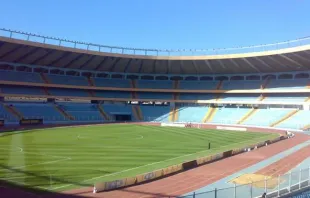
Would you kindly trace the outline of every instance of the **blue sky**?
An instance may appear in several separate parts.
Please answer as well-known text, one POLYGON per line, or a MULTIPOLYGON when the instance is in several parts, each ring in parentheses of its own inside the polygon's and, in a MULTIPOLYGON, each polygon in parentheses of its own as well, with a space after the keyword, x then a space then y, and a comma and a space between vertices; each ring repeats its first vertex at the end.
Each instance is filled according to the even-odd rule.
POLYGON ((310 1, 304 0, 198 0, 26 0, 1 0, 1 10, 0 27, 7 28, 73 40, 118 46, 148 48, 173 49, 203 49, 242 46, 277 42, 301 37, 310 36, 310 1))

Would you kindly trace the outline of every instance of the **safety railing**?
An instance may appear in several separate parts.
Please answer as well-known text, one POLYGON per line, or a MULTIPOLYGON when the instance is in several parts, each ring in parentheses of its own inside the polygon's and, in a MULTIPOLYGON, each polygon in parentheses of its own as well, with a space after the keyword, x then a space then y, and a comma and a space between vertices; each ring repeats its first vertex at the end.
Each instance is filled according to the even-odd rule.
POLYGON ((290 172, 283 175, 271 176, 266 177, 262 180, 249 182, 244 184, 228 183, 230 187, 218 189, 202 192, 195 192, 187 194, 178 198, 228 198, 226 197, 235 198, 252 198, 267 197, 265 198, 279 197, 310 187, 310 167, 307 168, 296 170, 290 172))
POLYGON ((221 48, 207 49, 156 49, 134 48, 115 46, 102 45, 98 44, 83 42, 75 41, 64 39, 39 35, 25 32, 12 30, 3 28, 0 28, 0 36, 5 37, 35 42, 73 48, 77 49, 81 49, 89 51, 105 52, 112 53, 134 55, 161 56, 191 56, 212 55, 216 55, 237 54, 255 52, 261 52, 284 49, 288 48, 301 46, 310 44, 310 37, 306 37, 287 41, 268 44, 255 45, 242 47, 221 48))

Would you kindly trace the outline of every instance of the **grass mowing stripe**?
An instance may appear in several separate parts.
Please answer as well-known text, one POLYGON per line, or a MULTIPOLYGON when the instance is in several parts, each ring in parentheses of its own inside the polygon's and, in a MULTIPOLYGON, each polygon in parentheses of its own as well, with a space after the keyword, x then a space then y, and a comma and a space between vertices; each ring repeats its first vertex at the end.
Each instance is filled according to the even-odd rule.
MULTIPOLYGON (((27 158, 27 165, 38 163, 38 166, 28 166, 24 173, 14 173, 10 177, 20 177, 24 174, 28 175, 36 175, 33 177, 28 177, 26 184, 44 188, 51 188, 57 190, 69 189, 77 186, 92 185, 93 182, 100 181, 112 180, 147 172, 200 157, 258 142, 261 140, 265 140, 275 136, 270 134, 241 132, 180 128, 128 125, 104 125, 98 126, 57 128, 31 131, 26 133, 18 133, 24 135, 25 154, 27 158), (56 160, 65 159, 64 155, 72 159, 57 162, 57 167, 52 163, 45 162, 56 160), (212 144, 212 150, 206 150, 209 140, 212 144), (40 159, 36 159, 34 153, 38 153, 43 154, 40 159), (54 158, 43 155, 59 156, 64 158, 54 158), (50 185, 50 175, 52 172, 52 176, 52 188, 50 185), (78 135, 86 138, 77 139, 78 135), (132 139, 140 137, 140 139, 132 139)), ((7 140, 19 134, 12 134, 12 135, 0 137, 0 145, 4 145, 7 140)), ((3 156, 6 152, 0 149, 0 162, 5 164, 8 162, 1 160, 3 156)), ((0 177, 6 177, 2 173, 0 169, 0 177)), ((18 148, 13 151, 18 153, 18 148)))

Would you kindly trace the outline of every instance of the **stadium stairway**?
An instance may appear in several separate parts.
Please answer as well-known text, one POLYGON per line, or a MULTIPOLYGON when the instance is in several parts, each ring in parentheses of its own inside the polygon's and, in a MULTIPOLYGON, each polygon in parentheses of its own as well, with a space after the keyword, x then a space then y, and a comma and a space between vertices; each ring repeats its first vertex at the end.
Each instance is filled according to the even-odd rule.
POLYGON ((96 97, 95 92, 92 90, 88 90, 89 95, 92 97, 96 97))
POLYGON ((42 88, 46 96, 47 95, 51 95, 46 87, 44 87, 42 88))
POLYGON ((8 105, 3 104, 3 106, 5 110, 13 115, 20 120, 24 119, 23 118, 23 117, 22 113, 17 110, 14 106, 8 105))
POLYGON ((176 107, 172 107, 170 108, 169 117, 169 121, 171 122, 175 122, 178 118, 178 109, 177 111, 176 107))
POLYGON ((58 105, 57 104, 53 104, 54 108, 62 115, 68 120, 69 120, 73 121, 74 119, 74 117, 69 114, 58 105))
POLYGON ((219 81, 216 87, 216 90, 218 90, 222 89, 223 83, 222 79, 221 81, 219 81))
MULTIPOLYGON (((180 82, 178 80, 174 80, 176 81, 173 81, 173 88, 176 90, 180 88, 179 84, 180 86, 180 82)), ((173 93, 173 99, 175 100, 179 100, 179 95, 181 94, 177 93, 173 93)))
MULTIPOLYGON (((133 89, 137 88, 137 86, 136 81, 132 79, 131 81, 130 79, 130 85, 132 89, 133 87, 133 89)), ((131 99, 137 99, 138 97, 136 92, 131 92, 131 99)))
POLYGON ((237 124, 242 124, 251 116, 259 109, 254 108, 249 111, 248 112, 248 113, 244 115, 245 116, 241 118, 240 121, 237 122, 237 124))
MULTIPOLYGON (((216 90, 221 90, 223 86, 223 81, 221 81, 223 80, 219 81, 216 87, 216 90)), ((215 101, 219 101, 221 98, 222 94, 217 94, 215 100, 215 101)))
POLYGON ((140 106, 136 106, 136 110, 138 114, 139 120, 142 121, 143 119, 143 114, 141 110, 140 106))
POLYGON ((89 75, 87 78, 87 79, 89 86, 95 86, 95 84, 93 80, 89 75))
POLYGON ((136 105, 133 105, 132 108, 132 110, 135 120, 140 121, 144 120, 143 119, 142 110, 141 112, 140 106, 136 105))
POLYGON ((46 73, 40 73, 40 76, 43 82, 47 84, 50 84, 50 82, 48 78, 45 74, 46 73))
POLYGON ((266 97, 265 98, 264 94, 261 94, 259 97, 258 101, 263 101, 266 97))
POLYGON ((97 106, 99 111, 101 115, 104 119, 105 120, 110 120, 110 118, 106 112, 105 112, 103 108, 99 103, 97 106))
POLYGON ((261 89, 265 89, 268 85, 269 84, 271 79, 270 79, 269 75, 265 80, 261 86, 261 89))
POLYGON ((213 118, 214 118, 215 114, 218 110, 218 108, 210 107, 208 110, 208 111, 204 117, 202 121, 204 123, 208 122, 212 122, 213 118))
POLYGON ((293 110, 280 119, 271 124, 270 127, 274 127, 278 125, 284 121, 295 115, 299 110, 293 110))

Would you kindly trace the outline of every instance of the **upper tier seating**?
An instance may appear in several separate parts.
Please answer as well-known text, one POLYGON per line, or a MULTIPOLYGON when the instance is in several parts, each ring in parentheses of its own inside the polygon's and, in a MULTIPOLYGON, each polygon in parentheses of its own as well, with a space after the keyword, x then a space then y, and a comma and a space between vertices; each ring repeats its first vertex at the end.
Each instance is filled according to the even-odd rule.
POLYGON ((131 94, 130 92, 114 91, 94 91, 96 97, 111 98, 125 98, 129 99, 131 98, 131 94))
POLYGON ((137 81, 136 85, 137 83, 137 88, 152 89, 173 89, 173 81, 159 80, 137 80, 136 83, 137 81))
POLYGON ((97 78, 93 78, 93 80, 96 86, 105 87, 111 87, 126 88, 130 88, 131 86, 130 81, 126 79, 111 79, 97 78))
POLYGON ((141 99, 162 99, 166 100, 164 99, 172 100, 173 98, 171 93, 161 93, 145 92, 141 92, 137 93, 138 98, 141 99))
POLYGON ((305 126, 310 124, 310 111, 301 110, 295 114, 291 117, 277 125, 277 127, 282 128, 300 129, 304 127, 305 126))
POLYGON ((290 109, 260 109, 258 110, 246 120, 245 121, 243 124, 248 125, 267 126, 269 126, 273 123, 279 120, 293 110, 290 109))
POLYGON ((170 107, 168 106, 140 106, 142 113, 144 117, 144 121, 165 122, 168 122, 169 118, 170 107))
POLYGON ((267 84, 266 89, 281 89, 285 88, 296 89, 302 89, 306 88, 306 87, 309 83, 309 79, 290 79, 288 80, 269 80, 271 81, 267 84))
POLYGON ((23 82, 38 83, 43 83, 42 79, 41 78, 39 73, 22 72, 8 71, 0 70, 0 80, 11 81, 23 82))
POLYGON ((236 124, 242 119, 244 115, 250 111, 250 109, 248 108, 218 108, 218 110, 215 114, 212 121, 210 122, 217 123, 232 124, 236 124))
POLYGON ((46 74, 46 75, 49 80, 51 84, 59 84, 68 85, 85 86, 89 86, 89 84, 86 78, 87 77, 77 76, 66 76, 58 75, 46 74))
POLYGON ((74 120, 77 121, 90 121, 88 122, 95 121, 99 121, 103 120, 102 116, 101 116, 96 104, 78 103, 59 103, 59 106, 64 110, 70 115, 73 116, 74 120))
MULTIPOLYGON (((284 79, 277 80, 273 79, 268 81, 264 80, 241 80, 223 81, 221 89, 225 90, 242 89, 260 89, 262 84, 266 83, 266 89, 277 89, 290 88, 294 89, 299 88, 306 88, 306 86, 310 85, 310 79, 292 79, 282 80, 284 79)), ((44 83, 44 82, 39 73, 26 72, 14 71, 0 70, 0 80, 23 82, 44 83)), ((45 74, 46 78, 53 84, 75 85, 80 86, 89 86, 89 83, 86 77, 82 76, 71 76, 51 74, 45 74)), ((215 90, 220 83, 220 81, 194 81, 182 80, 178 82, 180 89, 205 90, 215 90)), ((136 80, 136 84, 137 88, 164 89, 174 89, 174 81, 168 80, 136 80)), ((128 88, 132 88, 130 80, 126 79, 117 79, 97 78, 97 77, 92 79, 96 86, 111 87, 128 88)))
POLYGON ((216 89, 219 83, 219 81, 180 81, 179 84, 179 88, 181 89, 185 89, 202 90, 212 90, 216 89))
POLYGON ((87 90, 75 89, 69 89, 53 88, 48 88, 48 93, 49 91, 50 95, 55 96, 69 96, 86 97, 90 97, 89 92, 88 94, 87 90))
POLYGON ((195 107, 183 107, 176 110, 179 112, 178 121, 181 122, 198 122, 198 123, 202 122, 202 121, 204 117, 208 111, 209 107, 202 106, 199 106, 195 107))
POLYGON ((222 89, 225 90, 229 90, 246 89, 260 89, 262 84, 264 83, 264 81, 252 80, 244 81, 240 80, 242 81, 223 81, 222 89))
POLYGON ((4 85, 0 85, 0 93, 11 94, 15 94, 32 95, 43 95, 45 94, 43 90, 40 88, 36 87, 32 87, 14 86, 4 85))

